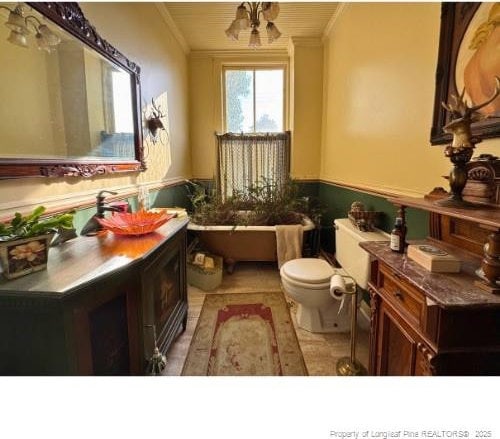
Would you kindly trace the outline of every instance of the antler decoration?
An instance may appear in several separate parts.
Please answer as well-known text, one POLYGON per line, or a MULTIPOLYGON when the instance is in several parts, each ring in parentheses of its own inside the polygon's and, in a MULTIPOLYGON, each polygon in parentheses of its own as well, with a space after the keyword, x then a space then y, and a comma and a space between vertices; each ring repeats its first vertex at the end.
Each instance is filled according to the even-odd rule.
POLYGON ((160 118, 165 117, 165 114, 161 113, 160 106, 155 104, 153 97, 152 100, 152 114, 148 117, 146 121, 146 125, 150 132, 154 143, 157 138, 158 130, 166 130, 160 118))
POLYGON ((449 179, 451 194, 449 198, 437 201, 436 203, 442 206, 465 208, 474 208, 473 204, 463 200, 462 193, 467 181, 467 170, 466 166, 472 157, 473 151, 476 143, 480 142, 481 140, 472 136, 471 123, 490 117, 479 113, 479 110, 493 101, 500 95, 500 78, 495 76, 495 89, 491 97, 481 104, 469 106, 467 102, 464 98, 465 94, 465 88, 459 96, 451 95, 452 102, 449 104, 442 103, 443 107, 451 113, 452 120, 448 124, 444 126, 444 131, 453 134, 453 140, 451 145, 447 145, 444 151, 445 156, 449 158, 454 165, 449 175, 449 179))
POLYGON ((452 103, 447 104, 442 101, 442 106, 451 113, 452 120, 443 128, 445 132, 453 134, 452 148, 474 148, 475 144, 480 142, 480 139, 472 137, 471 124, 478 121, 488 118, 489 116, 481 114, 478 110, 493 102, 500 94, 500 78, 495 76, 495 89, 491 97, 484 102, 480 104, 469 107, 468 102, 464 99, 465 91, 465 87, 459 96, 451 94, 452 103))

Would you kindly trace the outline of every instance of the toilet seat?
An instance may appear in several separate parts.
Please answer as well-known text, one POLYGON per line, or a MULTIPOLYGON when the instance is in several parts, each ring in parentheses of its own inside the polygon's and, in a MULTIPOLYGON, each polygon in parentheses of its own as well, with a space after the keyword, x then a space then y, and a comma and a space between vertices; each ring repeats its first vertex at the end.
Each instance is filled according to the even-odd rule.
POLYGON ((316 284, 296 281, 296 280, 290 278, 284 274, 281 274, 281 280, 293 286, 303 289, 304 291, 313 290, 320 290, 329 289, 330 285, 330 281, 326 282, 327 283, 316 284))
POLYGON ((315 258, 301 258, 286 262, 280 269, 281 278, 293 286, 307 290, 329 290, 331 277, 335 274, 345 275, 345 271, 341 268, 334 268, 324 260, 315 258))
POLYGON ((330 278, 335 274, 335 270, 324 260, 315 258, 301 258, 299 259, 295 259, 287 262, 282 266, 280 271, 282 276, 284 276, 290 280, 300 283, 304 283, 308 285, 316 285, 328 283, 330 282, 330 278))

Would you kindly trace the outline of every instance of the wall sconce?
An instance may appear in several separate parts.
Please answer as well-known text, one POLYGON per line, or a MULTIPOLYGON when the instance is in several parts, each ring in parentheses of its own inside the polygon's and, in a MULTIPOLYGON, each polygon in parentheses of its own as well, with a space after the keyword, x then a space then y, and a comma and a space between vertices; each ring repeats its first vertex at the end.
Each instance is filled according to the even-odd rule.
POLYGON ((29 16, 25 17, 23 5, 17 4, 15 8, 11 9, 0 4, 0 9, 4 9, 9 11, 8 19, 5 23, 5 26, 11 30, 9 37, 6 39, 11 43, 24 48, 28 48, 28 44, 26 36, 31 33, 28 27, 29 23, 35 30, 35 36, 38 48, 50 52, 53 47, 60 43, 61 39, 35 16, 29 16), (34 23, 29 20, 34 20, 34 23))
POLYGON ((146 117, 146 121, 145 122, 147 130, 148 128, 150 138, 152 143, 155 144, 159 142, 163 143, 163 139, 161 137, 161 133, 166 133, 165 127, 161 119, 167 116, 162 113, 159 106, 155 104, 154 99, 152 99, 152 107, 150 115, 146 117))
POLYGON ((52 50, 54 46, 58 45, 61 41, 60 37, 51 31, 49 27, 41 22, 37 17, 33 16, 27 16, 25 20, 28 24, 30 19, 36 21, 38 25, 31 23, 36 31, 35 37, 37 42, 37 46, 40 50, 44 50, 48 52, 52 50))

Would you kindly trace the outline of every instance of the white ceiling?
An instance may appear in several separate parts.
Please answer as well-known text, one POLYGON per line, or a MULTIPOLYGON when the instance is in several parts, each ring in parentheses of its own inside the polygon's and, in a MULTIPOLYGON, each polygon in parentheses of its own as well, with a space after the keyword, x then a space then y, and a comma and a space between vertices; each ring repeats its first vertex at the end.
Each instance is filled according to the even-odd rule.
MULTIPOLYGON (((233 41, 226 37, 225 32, 235 17, 236 9, 240 3, 226 2, 163 2, 170 16, 191 50, 195 51, 202 50, 212 51, 217 50, 240 50, 244 49, 253 50, 248 48, 249 30, 241 31, 239 41, 233 41)), ((280 12, 278 17, 274 22, 282 34, 278 40, 268 45, 265 29, 266 22, 262 21, 260 26, 261 32, 262 49, 287 49, 290 36, 297 37, 321 37, 328 23, 338 7, 340 3, 330 2, 280 2, 280 12)))

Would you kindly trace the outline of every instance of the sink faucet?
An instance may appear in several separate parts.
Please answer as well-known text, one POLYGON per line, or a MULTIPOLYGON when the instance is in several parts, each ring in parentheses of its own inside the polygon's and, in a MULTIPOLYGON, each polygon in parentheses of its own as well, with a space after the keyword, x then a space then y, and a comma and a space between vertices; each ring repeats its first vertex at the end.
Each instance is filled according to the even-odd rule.
POLYGON ((105 204, 105 194, 117 195, 117 193, 111 191, 103 190, 98 193, 96 197, 96 203, 97 213, 90 218, 82 229, 80 234, 84 236, 89 236, 96 235, 102 228, 101 224, 95 218, 104 218, 104 213, 107 211, 114 211, 119 212, 121 208, 114 206, 109 206, 105 204))
POLYGON ((105 197, 104 193, 115 195, 118 193, 116 192, 109 191, 105 190, 101 190, 96 197, 97 203, 96 202, 97 209, 97 213, 96 215, 100 218, 104 218, 104 215, 105 211, 114 211, 119 212, 121 208, 114 206, 109 206, 105 205, 104 201, 105 197))

